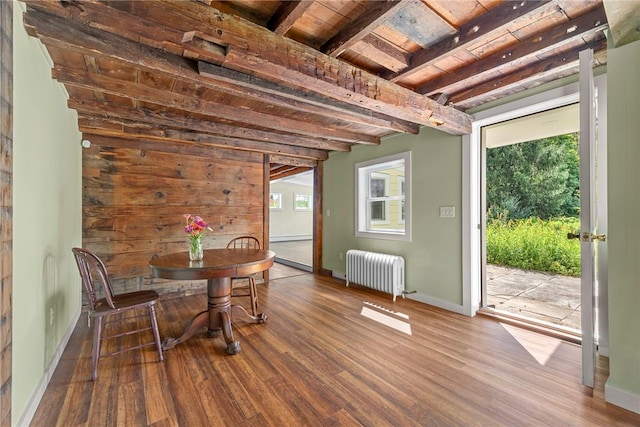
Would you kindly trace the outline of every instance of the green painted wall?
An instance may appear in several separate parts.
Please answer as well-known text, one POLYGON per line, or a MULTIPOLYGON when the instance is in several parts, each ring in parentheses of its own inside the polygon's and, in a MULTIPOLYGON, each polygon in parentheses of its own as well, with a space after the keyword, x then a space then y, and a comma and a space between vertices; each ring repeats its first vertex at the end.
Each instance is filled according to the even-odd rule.
POLYGON ((640 154, 640 41, 618 48, 608 50, 608 57, 608 200, 609 211, 608 224, 609 286, 610 367, 610 375, 607 386, 635 395, 640 408, 640 220, 640 154))
POLYGON ((345 255, 348 249, 361 249, 404 256, 406 267, 406 289, 418 291, 410 297, 451 308, 462 304, 462 245, 461 238, 462 142, 460 138, 429 128, 423 128, 419 135, 402 134, 385 138, 380 146, 360 146, 347 153, 332 153, 324 164, 323 201, 323 267, 332 270, 335 275, 345 275, 345 255), (355 164, 365 161, 411 150, 412 154, 412 242, 362 238, 355 237, 355 164), (439 218, 439 206, 455 206, 456 218, 439 218))
POLYGON ((17 425, 41 386, 45 385, 50 365, 65 335, 74 324, 81 302, 81 286, 70 248, 81 243, 81 149, 76 117, 66 106, 66 96, 60 85, 51 78, 51 65, 39 41, 28 36, 22 25, 23 3, 14 3, 14 158, 13 207, 13 278, 12 423, 17 425))

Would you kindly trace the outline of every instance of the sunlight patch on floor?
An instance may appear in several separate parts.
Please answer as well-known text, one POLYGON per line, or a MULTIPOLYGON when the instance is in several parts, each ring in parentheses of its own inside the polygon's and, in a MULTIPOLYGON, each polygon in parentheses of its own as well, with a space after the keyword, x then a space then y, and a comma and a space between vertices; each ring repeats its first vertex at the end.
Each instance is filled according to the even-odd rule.
POLYGON ((540 364, 544 366, 555 352, 562 342, 562 340, 544 335, 506 324, 502 324, 506 331, 510 333, 527 352, 540 364))
MULTIPOLYGON (((384 325, 392 328, 408 335, 412 335, 411 326, 409 323, 378 310, 371 309, 365 305, 362 308, 361 315, 384 325)), ((389 313, 399 315, 408 319, 408 316, 404 315, 401 313, 396 314, 395 312, 372 304, 368 304, 378 308, 389 313)))

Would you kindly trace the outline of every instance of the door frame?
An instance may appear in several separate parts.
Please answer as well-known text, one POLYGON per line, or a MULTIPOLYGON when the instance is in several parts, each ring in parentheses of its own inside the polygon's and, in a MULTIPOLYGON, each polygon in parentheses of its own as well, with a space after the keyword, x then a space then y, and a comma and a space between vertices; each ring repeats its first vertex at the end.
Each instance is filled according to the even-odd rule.
MULTIPOLYGON (((462 222, 463 232, 463 313, 473 317, 480 308, 483 273, 486 267, 483 263, 481 233, 485 222, 481 207, 482 200, 481 171, 482 150, 481 127, 534 113, 555 108, 574 103, 579 102, 579 83, 575 82, 545 91, 535 90, 536 94, 523 98, 517 96, 511 101, 473 114, 472 133, 462 137, 463 145, 463 190, 462 222)), ((599 318, 603 321, 598 323, 598 348, 601 355, 608 355, 608 326, 606 321, 608 317, 607 284, 607 275, 606 268, 600 268, 598 272, 599 290, 598 302, 599 318)), ((599 114, 598 137, 604 148, 604 159, 600 158, 600 165, 606 168, 606 74, 600 74, 594 79, 598 94, 598 106, 599 114)), ((600 206, 604 213, 602 230, 606 230, 606 169, 604 169, 597 188, 601 193, 599 199, 604 205, 600 206)))

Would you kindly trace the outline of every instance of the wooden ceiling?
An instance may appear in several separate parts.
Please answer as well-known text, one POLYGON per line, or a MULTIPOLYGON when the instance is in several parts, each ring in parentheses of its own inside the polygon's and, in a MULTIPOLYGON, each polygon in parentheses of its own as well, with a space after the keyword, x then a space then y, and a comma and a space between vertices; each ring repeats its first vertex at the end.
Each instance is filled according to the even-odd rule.
POLYGON ((414 0, 380 1, 363 0, 241 1, 60 1, 26 0, 25 28, 46 46, 54 62, 52 77, 65 85, 70 97, 67 105, 78 112, 79 129, 87 136, 93 135, 202 144, 262 152, 272 155, 272 173, 280 175, 312 167, 333 151, 347 151, 357 144, 379 144, 381 137, 395 132, 417 133, 420 126, 430 126, 455 135, 470 133, 471 117, 464 111, 485 103, 577 72, 578 51, 593 47, 597 64, 606 63, 606 13, 600 0, 508 1, 492 0, 414 0))

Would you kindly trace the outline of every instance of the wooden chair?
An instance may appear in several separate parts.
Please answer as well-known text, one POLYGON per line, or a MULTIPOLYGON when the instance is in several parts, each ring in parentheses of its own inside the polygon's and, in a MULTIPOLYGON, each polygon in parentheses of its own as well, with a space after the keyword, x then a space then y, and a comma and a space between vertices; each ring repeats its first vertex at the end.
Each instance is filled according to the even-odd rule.
MULTIPOLYGON (((255 274, 245 277, 232 277, 232 298, 239 297, 248 297, 250 300, 250 305, 251 309, 250 313, 241 305, 235 305, 241 309, 250 317, 258 323, 264 323, 267 317, 265 313, 258 313, 258 297, 255 279, 255 274), (247 283, 237 283, 242 281, 247 283)), ((241 249, 261 249, 260 243, 258 239, 252 236, 243 236, 232 239, 228 244, 226 248, 241 249)))
POLYGON ((73 248, 72 250, 79 270, 83 285, 89 301, 89 319, 96 318, 93 335, 92 366, 92 379, 97 380, 97 367, 99 358, 115 355, 126 351, 133 350, 148 346, 155 345, 161 362, 163 358, 162 347, 155 311, 155 304, 158 298, 157 292, 152 290, 138 291, 114 295, 107 270, 101 259, 95 254, 85 249, 73 248), (126 336, 143 332, 151 329, 154 337, 154 342, 137 345, 102 355, 101 350, 102 340, 126 336), (143 317, 143 315, 130 316, 123 318, 121 314, 126 312, 133 311, 140 308, 147 308, 150 322, 150 326, 141 327, 133 330, 129 330, 115 334, 103 336, 103 330, 107 324, 119 322, 123 324, 132 318, 143 317), (99 298, 96 292, 96 285, 99 281, 105 297, 99 298), (121 315, 111 320, 103 320, 110 315, 121 315))

